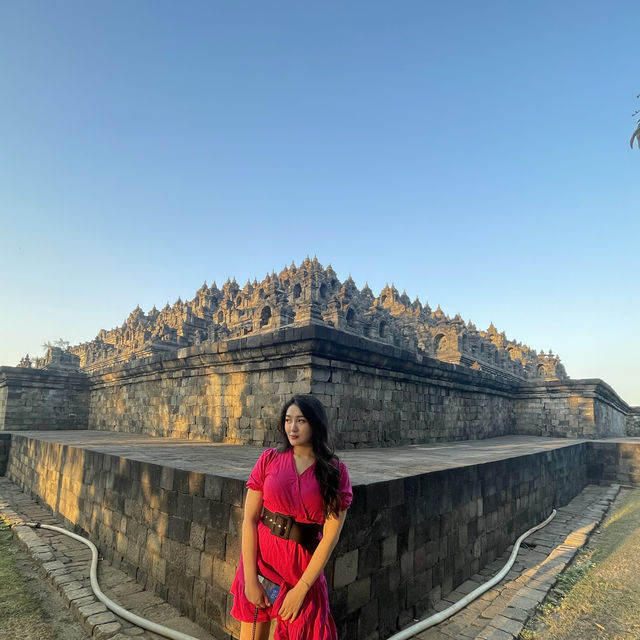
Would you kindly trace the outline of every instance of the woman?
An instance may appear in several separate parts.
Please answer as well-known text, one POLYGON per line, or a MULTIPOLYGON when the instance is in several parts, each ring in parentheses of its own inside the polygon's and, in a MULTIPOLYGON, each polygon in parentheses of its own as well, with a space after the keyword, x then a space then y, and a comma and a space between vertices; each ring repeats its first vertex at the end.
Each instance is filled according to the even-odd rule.
POLYGON ((296 394, 282 409, 280 420, 283 444, 280 450, 268 449, 260 457, 249 477, 242 530, 242 558, 231 589, 234 598, 231 615, 242 622, 240 640, 251 640, 255 629, 255 640, 268 639, 271 620, 278 619, 273 640, 337 640, 336 627, 329 610, 327 585, 323 570, 338 540, 352 496, 347 468, 334 454, 324 407, 315 397, 296 394), (281 587, 271 603, 264 586, 264 578, 281 587))

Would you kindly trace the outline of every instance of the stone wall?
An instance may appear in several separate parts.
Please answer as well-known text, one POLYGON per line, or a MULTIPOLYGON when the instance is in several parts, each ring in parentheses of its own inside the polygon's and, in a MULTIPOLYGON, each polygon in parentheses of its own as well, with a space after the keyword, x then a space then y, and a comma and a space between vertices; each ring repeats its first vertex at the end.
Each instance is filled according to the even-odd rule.
POLYGON ((315 393, 326 404, 340 447, 397 445, 415 442, 485 438, 510 433, 514 428, 513 395, 515 387, 490 375, 449 364, 318 325, 284 329, 275 333, 181 350, 177 359, 154 358, 122 365, 107 372, 90 376, 89 428, 149 433, 155 435, 185 437, 232 443, 271 444, 278 438, 274 428, 281 405, 295 393, 315 393))
POLYGON ((512 433, 515 427, 513 399, 517 386, 485 373, 453 365, 388 346, 378 344, 374 350, 370 341, 344 333, 320 328, 313 346, 311 392, 331 409, 331 417, 339 438, 340 447, 359 446, 389 446, 413 443, 487 438, 512 433))
POLYGON ((621 400, 609 385, 598 379, 586 380, 553 381, 525 384, 520 387, 515 408, 518 434, 578 438, 595 438, 625 436, 627 432, 627 416, 630 410, 629 406, 621 400))
POLYGON ((0 370, 0 430, 67 429, 86 429, 88 420, 88 388, 86 376, 76 372, 35 369, 3 366, 0 370))
POLYGON ((523 532, 546 518, 554 507, 564 505, 586 485, 586 442, 539 454, 524 456, 487 464, 459 468, 357 487, 354 502, 338 546, 335 559, 327 571, 329 583, 333 585, 332 608, 341 630, 340 637, 370 640, 387 637, 416 618, 424 617, 433 604, 503 552, 523 532))
POLYGON ((33 439, 14 434, 7 473, 8 477, 24 490, 52 508, 72 528, 76 526, 87 532, 105 557, 115 566, 125 571, 148 589, 165 599, 220 638, 225 638, 239 627, 228 615, 231 597, 228 591, 239 556, 244 482, 238 480, 180 470, 33 439))
POLYGON ((207 345, 181 350, 177 358, 166 359, 160 356, 124 364, 103 373, 90 375, 90 399, 89 428, 208 440, 216 442, 269 444, 276 436, 273 428, 284 400, 296 393, 309 393, 311 380, 309 330, 291 328, 279 340, 272 334, 207 345))
POLYGON ((632 436, 640 436, 640 407, 632 407, 627 415, 626 428, 627 435, 632 436))
POLYGON ((0 433, 0 476, 5 475, 6 471, 11 444, 11 435, 6 433, 0 433))
POLYGON ((615 483, 627 486, 640 486, 640 442, 624 441, 616 442, 592 442, 588 455, 588 472, 590 482, 595 482, 605 484, 615 483))
POLYGON ((608 385, 598 380, 572 380, 522 384, 484 372, 448 363, 322 325, 312 324, 298 327, 288 326, 270 333, 179 349, 177 356, 159 355, 115 365, 108 369, 86 374, 5 367, 0 368, 0 430, 82 428, 130 432, 264 446, 277 441, 276 424, 281 404, 296 393, 314 393, 325 403, 336 431, 338 448, 398 445, 425 442, 488 438, 512 433, 589 438, 624 435, 629 425, 638 425, 627 418, 631 410, 608 385))
MULTIPOLYGON (((427 611, 431 605, 501 553, 519 534, 547 517, 553 507, 565 504, 586 485, 587 443, 568 444, 556 450, 479 465, 354 486, 354 500, 340 542, 326 569, 332 609, 341 637, 356 640, 379 640, 427 611)), ((238 624, 229 616, 231 597, 228 592, 239 558, 244 480, 176 469, 34 439, 14 433, 7 476, 63 516, 68 524, 85 530, 108 559, 222 639, 238 633, 238 624)))
POLYGON ((511 433, 590 438, 625 435, 628 406, 601 380, 553 381, 520 385, 486 373, 451 364, 323 326, 311 324, 301 327, 286 327, 272 333, 180 350, 176 359, 157 357, 120 365, 105 372, 90 374, 90 428, 148 433, 234 443, 272 444, 276 437, 274 426, 280 405, 294 393, 314 393, 325 403, 336 431, 338 447, 389 446, 421 442, 487 438, 511 433))

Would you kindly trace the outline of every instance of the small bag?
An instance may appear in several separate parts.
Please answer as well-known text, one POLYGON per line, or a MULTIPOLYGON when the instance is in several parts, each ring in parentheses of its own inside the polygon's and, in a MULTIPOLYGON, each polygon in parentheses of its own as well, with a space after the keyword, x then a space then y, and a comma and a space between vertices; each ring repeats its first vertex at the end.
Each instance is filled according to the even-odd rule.
MULTIPOLYGON (((272 606, 280 592, 281 586, 261 575, 258 575, 258 579, 264 588, 266 592, 269 602, 272 606)), ((256 626, 257 628, 258 607, 256 607, 254 617, 252 632, 252 640, 255 640, 256 626)))
POLYGON ((259 574, 258 579, 260 583, 261 583, 265 590, 270 604, 273 604, 278 596, 281 588, 281 586, 274 582, 259 574))

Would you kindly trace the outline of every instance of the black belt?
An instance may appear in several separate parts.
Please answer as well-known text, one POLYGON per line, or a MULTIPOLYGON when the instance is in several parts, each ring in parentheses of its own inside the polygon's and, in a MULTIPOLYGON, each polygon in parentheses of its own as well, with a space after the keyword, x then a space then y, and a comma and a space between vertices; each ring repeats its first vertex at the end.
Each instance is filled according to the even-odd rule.
POLYGON ((291 539, 298 543, 311 553, 313 553, 319 542, 318 535, 322 528, 320 524, 306 523, 301 523, 297 521, 291 516, 287 516, 280 513, 276 513, 272 512, 263 506, 262 513, 262 521, 272 534, 283 539, 291 539))

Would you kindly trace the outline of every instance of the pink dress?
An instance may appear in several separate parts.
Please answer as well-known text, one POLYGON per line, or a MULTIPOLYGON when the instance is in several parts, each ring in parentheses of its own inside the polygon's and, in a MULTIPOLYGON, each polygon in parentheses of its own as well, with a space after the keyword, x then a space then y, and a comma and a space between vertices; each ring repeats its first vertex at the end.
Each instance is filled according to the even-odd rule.
MULTIPOLYGON (((297 618, 292 622, 279 619, 277 613, 288 589, 294 587, 308 565, 312 555, 297 542, 276 537, 260 520, 257 527, 258 541, 257 561, 258 573, 275 582, 284 585, 272 606, 258 611, 258 623, 278 618, 273 640, 337 640, 337 630, 329 610, 327 581, 322 572, 305 597, 297 618)), ((315 463, 298 476, 292 448, 281 454, 275 449, 268 449, 261 455, 250 475, 246 487, 263 493, 263 505, 271 511, 294 517, 298 522, 324 524, 323 505, 320 489, 314 473, 315 463)), ((242 558, 231 588, 234 599, 231 615, 239 621, 254 622, 255 606, 247 600, 244 591, 244 575, 242 558)), ((342 510, 347 509, 352 501, 352 490, 346 465, 339 462, 339 495, 342 510)))

